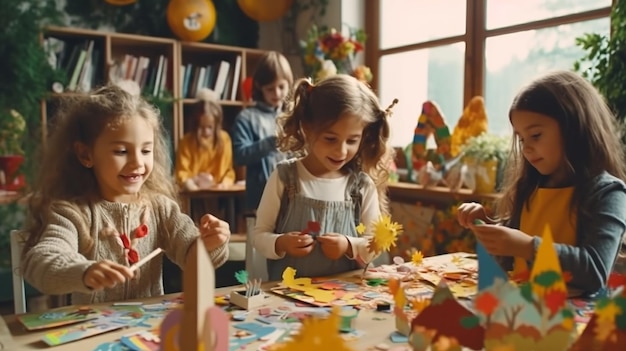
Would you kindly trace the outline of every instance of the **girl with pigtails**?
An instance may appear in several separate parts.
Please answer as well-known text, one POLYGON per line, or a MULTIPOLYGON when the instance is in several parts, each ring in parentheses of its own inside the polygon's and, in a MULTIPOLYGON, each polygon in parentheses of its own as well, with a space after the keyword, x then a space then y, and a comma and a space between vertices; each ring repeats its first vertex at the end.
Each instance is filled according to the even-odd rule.
POLYGON ((386 187, 388 176, 387 168, 392 158, 392 150, 388 145, 390 108, 382 109, 374 92, 367 85, 351 76, 340 74, 325 79, 314 85, 307 79, 297 81, 288 112, 279 118, 278 144, 281 151, 293 153, 297 157, 280 163, 271 175, 264 190, 257 213, 257 220, 254 232, 254 246, 267 260, 269 280, 280 280, 285 267, 291 267, 297 270, 299 276, 315 277, 336 274, 356 269, 375 258, 368 248, 368 238, 371 234, 370 224, 387 211, 386 187), (314 233, 302 234, 311 221, 320 225, 314 233), (360 237, 355 229, 359 223, 367 224, 365 233, 360 237))

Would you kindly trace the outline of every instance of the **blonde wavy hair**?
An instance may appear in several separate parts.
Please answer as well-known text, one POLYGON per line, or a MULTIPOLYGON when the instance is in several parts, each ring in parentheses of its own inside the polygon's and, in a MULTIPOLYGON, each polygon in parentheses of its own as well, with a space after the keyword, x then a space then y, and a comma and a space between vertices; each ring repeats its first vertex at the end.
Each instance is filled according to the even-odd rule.
POLYGON ((344 171, 362 171, 368 174, 376 185, 378 191, 381 213, 388 213, 387 183, 389 176, 388 170, 393 158, 393 149, 388 145, 390 130, 388 119, 391 113, 391 108, 397 101, 396 99, 388 109, 382 108, 375 93, 364 83, 349 75, 339 74, 327 78, 313 85, 309 79, 302 79, 296 82, 293 93, 288 105, 288 111, 278 119, 278 145, 281 151, 293 153, 300 156, 306 156, 306 139, 304 134, 303 127, 317 134, 328 128, 339 120, 342 115, 349 114, 360 116, 365 125, 359 149, 354 158, 344 166, 344 171))
POLYGON ((39 172, 29 202, 29 214, 25 228, 29 233, 25 249, 36 244, 45 228, 45 218, 52 202, 62 200, 81 203, 100 197, 98 184, 93 170, 82 165, 75 151, 75 144, 80 143, 92 147, 103 131, 113 126, 120 125, 124 120, 135 117, 143 117, 154 129, 154 164, 152 172, 140 190, 140 195, 151 195, 162 194, 174 199, 178 198, 171 174, 171 160, 169 155, 167 139, 158 110, 139 96, 132 95, 118 86, 109 85, 100 88, 88 94, 64 98, 61 106, 53 121, 54 125, 43 149, 39 172))

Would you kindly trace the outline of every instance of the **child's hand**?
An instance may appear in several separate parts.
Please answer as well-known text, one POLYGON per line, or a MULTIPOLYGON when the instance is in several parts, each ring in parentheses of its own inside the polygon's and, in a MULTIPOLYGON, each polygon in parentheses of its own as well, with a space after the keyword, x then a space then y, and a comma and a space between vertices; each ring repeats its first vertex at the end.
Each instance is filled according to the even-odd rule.
POLYGON ((201 238, 206 246, 207 250, 211 251, 219 247, 228 242, 231 234, 228 223, 210 214, 205 214, 201 219, 201 223, 200 228, 201 238))
POLYGON ((313 239, 310 235, 303 235, 299 232, 289 232, 284 234, 277 238, 275 245, 275 249, 278 254, 286 253, 291 256, 298 257, 302 257, 308 255, 313 249, 315 243, 313 239))
POLYGON ((472 224, 470 228, 474 233, 477 239, 485 248, 492 255, 520 257, 526 259, 531 259, 533 252, 532 236, 518 230, 499 225, 483 224, 476 225, 472 224))
POLYGON ((488 222, 487 214, 483 206, 478 203, 473 202, 469 203, 464 203, 459 206, 457 210, 457 219, 460 225, 465 228, 470 228, 474 223, 476 219, 480 219, 484 222, 488 222))
POLYGON ((102 260, 104 261, 99 261, 93 264, 88 268, 83 276, 83 283, 88 287, 95 290, 98 290, 106 288, 113 288, 118 284, 122 284, 126 282, 126 280, 134 278, 134 274, 128 267, 108 260, 102 260))
POLYGON ((332 260, 336 260, 338 259, 347 252, 350 246, 349 242, 346 236, 341 234, 333 233, 328 233, 317 237, 317 239, 321 246, 322 251, 326 256, 332 260))
POLYGON ((186 180, 183 185, 184 189, 190 191, 196 191, 200 189, 194 180, 194 179, 189 178, 191 179, 186 180))
POLYGON ((205 173, 201 173, 194 177, 195 182, 198 186, 203 189, 209 188, 214 185, 215 181, 213 176, 211 174, 205 173))

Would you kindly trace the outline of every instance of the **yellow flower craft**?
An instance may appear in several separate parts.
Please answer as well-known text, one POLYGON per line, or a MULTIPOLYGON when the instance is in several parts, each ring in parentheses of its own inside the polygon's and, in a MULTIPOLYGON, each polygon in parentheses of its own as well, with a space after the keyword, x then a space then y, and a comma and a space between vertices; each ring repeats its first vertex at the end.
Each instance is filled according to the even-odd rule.
POLYGON ((369 248, 371 252, 379 253, 383 251, 389 251, 391 247, 396 245, 397 238, 403 231, 402 225, 396 222, 392 222, 390 215, 382 215, 374 224, 374 232, 369 244, 369 248))

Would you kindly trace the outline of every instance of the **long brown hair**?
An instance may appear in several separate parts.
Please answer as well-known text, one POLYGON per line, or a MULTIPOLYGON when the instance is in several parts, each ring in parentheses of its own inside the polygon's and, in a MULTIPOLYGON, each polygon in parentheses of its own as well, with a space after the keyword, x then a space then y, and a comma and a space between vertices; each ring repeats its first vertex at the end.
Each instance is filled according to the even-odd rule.
POLYGON ((218 154, 221 154, 223 149, 223 142, 220 136, 222 130, 223 118, 223 111, 219 102, 207 96, 200 99, 192 105, 190 112, 191 112, 191 130, 197 133, 199 126, 201 117, 206 116, 212 116, 214 119, 214 129, 213 146, 218 154))
POLYGON ((29 215, 25 229, 30 233, 26 245, 26 249, 36 244, 45 228, 47 214, 52 202, 60 200, 75 202, 85 202, 89 199, 99 197, 99 186, 92 168, 86 168, 80 163, 74 148, 75 143, 79 142, 91 147, 104 130, 120 124, 127 119, 137 117, 145 119, 154 129, 154 163, 153 170, 141 189, 141 193, 147 195, 162 194, 176 200, 174 183, 170 174, 171 164, 166 136, 158 110, 138 96, 132 95, 113 84, 97 89, 89 94, 64 98, 67 99, 54 119, 54 127, 47 140, 38 174, 29 203, 29 215))
POLYGON ((285 56, 278 52, 274 51, 270 51, 263 55, 256 66, 253 76, 252 98, 256 101, 264 101, 263 93, 261 89, 264 86, 270 84, 279 79, 284 79, 288 82, 288 86, 292 86, 294 79, 291 67, 285 56))
MULTIPOLYGON (((622 130, 599 92, 586 80, 574 73, 567 71, 557 71, 545 75, 535 80, 521 90, 515 98, 510 108, 509 119, 512 111, 527 111, 545 115, 557 121, 562 135, 564 154, 571 169, 574 191, 570 207, 572 211, 580 209, 579 213, 585 216, 583 203, 590 188, 589 183, 594 177, 605 171, 621 179, 626 181, 626 170, 624 152, 624 147, 621 142, 622 130)), ((528 200, 537 187, 541 185, 545 178, 524 158, 520 148, 519 138, 514 136, 503 189, 503 195, 497 206, 498 217, 505 219, 520 213, 523 207, 528 205, 528 200)))
POLYGON ((336 122, 339 118, 347 113, 360 116, 365 124, 359 150, 353 159, 344 166, 345 170, 363 171, 369 175, 377 186, 381 210, 384 214, 388 212, 387 183, 389 175, 388 168, 392 161, 392 148, 388 145, 390 130, 388 120, 390 109, 383 109, 380 105, 378 99, 372 90, 362 82, 351 76, 343 74, 338 74, 325 79, 314 85, 307 79, 302 79, 296 82, 289 112, 279 117, 278 138, 279 149, 302 155, 306 154, 306 139, 302 128, 305 126, 316 133, 324 130, 336 122))

